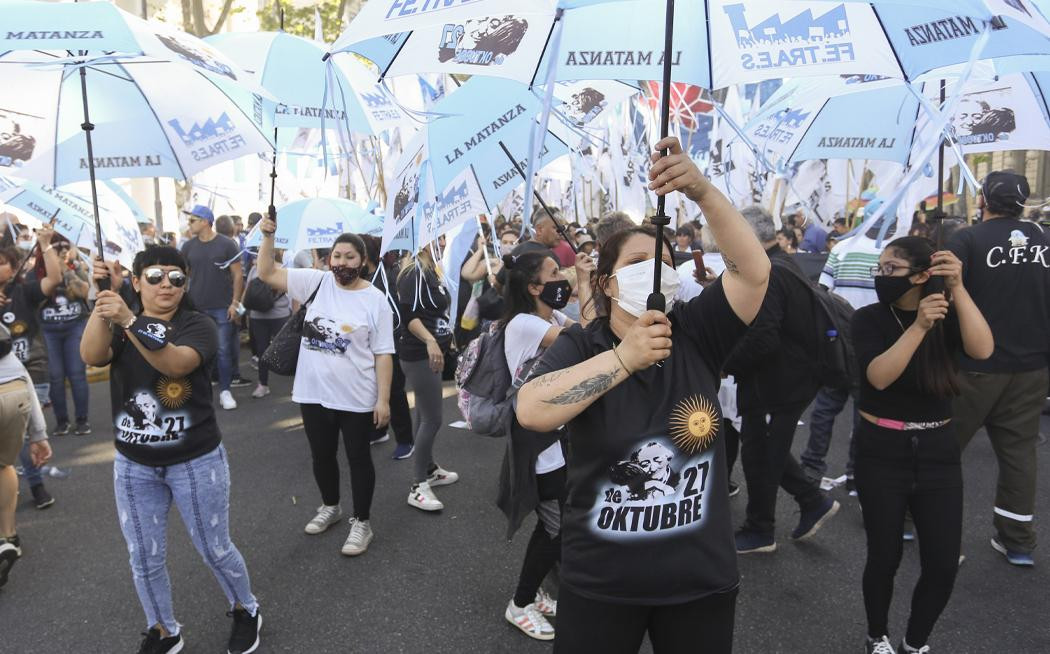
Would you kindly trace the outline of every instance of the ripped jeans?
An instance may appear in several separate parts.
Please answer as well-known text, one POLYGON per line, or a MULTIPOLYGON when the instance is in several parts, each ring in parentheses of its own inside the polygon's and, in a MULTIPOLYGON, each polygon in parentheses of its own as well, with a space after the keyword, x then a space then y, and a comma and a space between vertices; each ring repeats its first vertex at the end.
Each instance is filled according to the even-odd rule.
POLYGON ((147 628, 160 624, 171 634, 178 634, 180 626, 174 618, 170 580, 166 566, 167 520, 172 501, 177 507, 194 545, 219 582, 231 608, 238 603, 254 615, 257 611, 257 601, 251 592, 248 573, 242 556, 229 538, 229 470, 225 448, 221 445, 209 453, 183 463, 161 467, 146 466, 132 461, 118 452, 114 464, 114 488, 119 520, 128 549, 135 587, 147 619, 147 628))

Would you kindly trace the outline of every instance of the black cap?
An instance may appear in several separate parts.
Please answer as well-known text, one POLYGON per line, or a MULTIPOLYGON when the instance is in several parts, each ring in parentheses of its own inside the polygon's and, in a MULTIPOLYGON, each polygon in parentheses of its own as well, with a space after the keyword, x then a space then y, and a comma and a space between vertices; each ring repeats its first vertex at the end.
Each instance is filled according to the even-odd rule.
POLYGON ((1022 211, 1030 193, 1030 188, 1027 178, 1012 171, 993 171, 987 175, 982 185, 982 192, 987 208, 992 211, 1015 215, 1022 211))

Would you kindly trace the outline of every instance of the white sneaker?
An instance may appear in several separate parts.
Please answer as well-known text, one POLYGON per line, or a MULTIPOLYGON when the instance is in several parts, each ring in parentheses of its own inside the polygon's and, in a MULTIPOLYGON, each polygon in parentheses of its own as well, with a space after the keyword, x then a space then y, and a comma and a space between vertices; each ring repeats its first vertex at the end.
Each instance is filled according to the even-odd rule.
POLYGON ((220 391, 219 399, 221 407, 225 410, 234 410, 238 406, 236 401, 229 390, 220 391))
POLYGON ((265 385, 259 384, 254 390, 251 395, 251 397, 257 399, 262 398, 270 394, 270 389, 265 385))
POLYGON ((338 522, 342 514, 340 505, 331 506, 323 505, 317 509, 317 513, 313 519, 307 524, 304 530, 307 534, 315 535, 324 532, 330 527, 338 522))
POLYGON ((534 601, 534 604, 541 614, 547 617, 555 617, 557 609, 557 601, 552 598, 546 591, 541 588, 537 591, 534 601))
POLYGON ((352 517, 349 522, 351 526, 350 532, 341 550, 341 554, 349 556, 356 556, 365 552, 374 537, 369 521, 362 521, 352 517))
POLYGON ((431 487, 438 486, 449 485, 458 481, 459 475, 455 472, 445 470, 438 466, 429 475, 427 481, 431 487))
POLYGON ((508 604, 505 614, 505 619, 533 639, 548 641, 555 639, 555 631, 553 627, 541 613, 533 603, 523 608, 517 608, 512 599, 508 604))
POLYGON ((413 486, 407 499, 408 504, 425 511, 438 511, 444 508, 443 503, 438 500, 434 494, 428 482, 421 482, 413 486))

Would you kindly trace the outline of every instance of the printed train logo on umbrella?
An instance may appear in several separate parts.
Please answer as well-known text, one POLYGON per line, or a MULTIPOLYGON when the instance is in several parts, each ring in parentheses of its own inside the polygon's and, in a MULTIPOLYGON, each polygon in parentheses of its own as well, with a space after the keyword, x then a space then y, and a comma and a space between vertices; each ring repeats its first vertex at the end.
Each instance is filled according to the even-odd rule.
POLYGON ((528 22, 521 18, 508 15, 501 17, 486 17, 467 20, 464 25, 446 24, 442 31, 438 54, 438 60, 443 63, 451 60, 459 64, 486 65, 502 65, 507 57, 515 52, 528 30, 528 22))
POLYGON ((840 4, 819 15, 808 9, 785 21, 776 13, 763 19, 748 21, 748 7, 742 3, 724 7, 741 53, 740 64, 746 70, 803 66, 854 61, 855 57, 850 27, 845 5, 840 4))
POLYGON ((247 146, 244 138, 237 130, 232 120, 227 113, 223 112, 217 119, 209 118, 203 124, 195 122, 188 130, 183 126, 179 119, 170 119, 168 123, 186 146, 195 148, 191 153, 194 159, 198 161, 205 160, 224 153, 247 146))

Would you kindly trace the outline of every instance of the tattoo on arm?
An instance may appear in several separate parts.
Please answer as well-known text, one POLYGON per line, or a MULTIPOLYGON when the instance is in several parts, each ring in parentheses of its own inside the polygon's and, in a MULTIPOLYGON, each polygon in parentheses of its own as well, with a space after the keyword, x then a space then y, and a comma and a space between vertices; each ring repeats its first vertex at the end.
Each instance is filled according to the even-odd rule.
POLYGON ((586 401, 592 398, 603 394, 611 388, 621 368, 617 366, 612 371, 596 375, 577 384, 565 391, 548 400, 544 400, 544 403, 555 405, 570 405, 586 401))
POLYGON ((556 381, 567 373, 568 369, 560 370, 545 374, 538 377, 530 378, 528 382, 534 382, 536 387, 547 387, 551 385, 556 381))
POLYGON ((740 272, 735 262, 731 259, 723 255, 723 261, 725 265, 727 271, 732 274, 736 274, 740 272))

